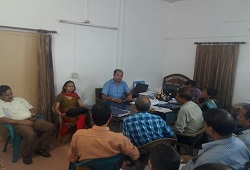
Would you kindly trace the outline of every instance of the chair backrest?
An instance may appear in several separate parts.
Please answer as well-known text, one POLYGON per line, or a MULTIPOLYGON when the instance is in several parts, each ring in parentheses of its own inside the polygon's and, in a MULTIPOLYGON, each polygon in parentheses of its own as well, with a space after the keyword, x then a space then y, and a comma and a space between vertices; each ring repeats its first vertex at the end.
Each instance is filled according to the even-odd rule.
POLYGON ((143 168, 147 165, 150 153, 151 153, 151 151, 156 145, 164 143, 164 144, 168 144, 174 147, 175 147, 177 141, 175 139, 169 138, 166 138, 162 139, 158 139, 144 145, 137 148, 141 151, 140 152, 144 154, 143 156, 143 160, 139 160, 135 161, 136 170, 137 169, 145 169, 143 168))
POLYGON ((177 134, 177 139, 179 135, 182 139, 183 140, 188 141, 192 141, 188 143, 179 140, 176 144, 178 149, 179 149, 179 152, 181 152, 181 154, 185 154, 194 155, 198 153, 194 153, 194 151, 196 152, 201 148, 202 144, 208 142, 208 138, 203 128, 198 132, 194 134, 184 134, 186 133, 177 134), (185 153, 182 153, 180 150, 179 148, 185 148, 185 153))
POLYGON ((162 139, 158 139, 146 144, 137 148, 140 150, 141 150, 145 151, 147 155, 149 155, 153 147, 154 147, 159 144, 166 143, 164 144, 168 144, 174 147, 175 147, 175 145, 177 141, 175 139, 169 138, 166 138, 162 139))
MULTIPOLYGON (((97 158, 89 160, 82 162, 78 162, 74 163, 75 166, 79 166, 86 167, 96 170, 119 170, 121 167, 123 162, 124 154, 121 153, 114 156, 105 158, 97 158)), ((73 170, 72 168, 68 170, 73 170)))
POLYGON ((95 88, 95 93, 96 103, 103 101, 102 98, 102 92, 101 94, 102 88, 95 88))

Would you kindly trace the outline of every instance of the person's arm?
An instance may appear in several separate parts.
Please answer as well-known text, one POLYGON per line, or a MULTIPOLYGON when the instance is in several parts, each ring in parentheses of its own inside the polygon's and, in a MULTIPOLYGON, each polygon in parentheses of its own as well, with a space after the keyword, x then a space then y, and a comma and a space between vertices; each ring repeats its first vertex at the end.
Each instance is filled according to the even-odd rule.
POLYGON ((75 145, 76 143, 76 138, 75 138, 77 131, 73 136, 71 142, 70 148, 68 152, 68 158, 70 162, 74 162, 78 161, 79 157, 77 154, 77 149, 75 145))
POLYGON ((128 91, 126 101, 132 101, 132 94, 133 93, 129 92, 128 91))
POLYGON ((178 114, 178 116, 177 121, 176 121, 174 126, 172 127, 176 133, 183 133, 184 131, 185 126, 186 128, 186 113, 184 111, 180 110, 178 114))
POLYGON ((33 126, 34 122, 33 124, 33 121, 29 120, 15 120, 4 117, 1 117, 0 119, 0 123, 4 123, 2 124, 6 123, 16 125, 21 124, 19 125, 24 125, 33 126))
POLYGON ((165 138, 172 138, 176 139, 175 133, 174 132, 170 126, 169 127, 163 119, 162 122, 162 126, 163 134, 165 138))
POLYGON ((78 105, 79 107, 83 107, 83 103, 82 103, 81 99, 78 99, 78 105))
POLYGON ((182 155, 181 158, 181 164, 185 164, 189 161, 193 159, 193 157, 189 155, 182 155))
POLYGON ((120 99, 112 98, 102 93, 102 98, 103 100, 117 103, 121 103, 122 101, 122 99, 120 99))
POLYGON ((124 82, 124 85, 125 91, 127 95, 126 101, 132 101, 132 94, 126 82, 124 82))
POLYGON ((121 149, 122 153, 124 153, 124 154, 129 156, 132 160, 136 160, 140 157, 140 153, 137 147, 132 144, 130 140, 126 137, 124 136, 122 148, 121 149))
POLYGON ((102 95, 102 98, 103 100, 112 102, 117 103, 121 103, 122 101, 122 99, 118 99, 110 97, 109 98, 110 90, 110 86, 109 81, 107 82, 103 85, 102 93, 101 91, 102 95))
POLYGON ((32 116, 35 116, 36 114, 36 112, 34 108, 32 108, 28 110, 30 111, 32 116))
POLYGON ((58 103, 57 101, 55 107, 55 111, 59 116, 63 116, 62 117, 66 115, 66 113, 61 113, 59 109, 60 105, 59 101, 58 103))

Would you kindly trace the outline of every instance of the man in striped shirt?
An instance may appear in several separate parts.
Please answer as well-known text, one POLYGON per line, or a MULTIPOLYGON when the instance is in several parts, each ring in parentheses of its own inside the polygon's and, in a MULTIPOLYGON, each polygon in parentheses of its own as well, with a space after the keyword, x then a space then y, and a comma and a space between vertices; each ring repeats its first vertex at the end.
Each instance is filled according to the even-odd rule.
POLYGON ((148 143, 157 139, 166 138, 175 138, 175 135, 173 131, 160 116, 155 115, 148 113, 151 104, 149 99, 145 97, 140 97, 136 99, 134 109, 135 113, 136 114, 125 118, 123 122, 123 134, 129 138, 134 145, 138 146, 138 147, 148 143))
POLYGON ((222 109, 211 109, 203 113, 204 122, 204 126, 205 132, 214 140, 211 142, 203 144, 201 149, 196 157, 187 156, 187 155, 182 156, 182 163, 188 163, 182 167, 182 170, 192 170, 196 167, 208 163, 219 163, 228 165, 232 167, 237 170, 241 169, 244 164, 250 159, 250 152, 241 140, 236 137, 232 136, 233 131, 235 122, 231 114, 226 111, 222 109))
POLYGON ((245 128, 247 129, 243 131, 239 134, 239 136, 238 137, 243 141, 250 151, 250 104, 243 104, 240 109, 240 112, 239 112, 237 117, 239 125, 240 125, 245 128))

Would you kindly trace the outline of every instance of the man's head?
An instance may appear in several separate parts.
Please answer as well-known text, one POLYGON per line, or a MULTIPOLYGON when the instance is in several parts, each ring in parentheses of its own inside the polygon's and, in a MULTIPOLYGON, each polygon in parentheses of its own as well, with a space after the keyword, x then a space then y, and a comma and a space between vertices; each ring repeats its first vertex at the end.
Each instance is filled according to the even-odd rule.
POLYGON ((11 102, 13 99, 13 95, 12 91, 10 87, 6 85, 1 85, 0 88, 0 99, 7 102, 11 102))
POLYGON ((245 128, 250 129, 250 104, 243 104, 240 108, 238 115, 237 114, 238 123, 245 128))
POLYGON ((207 99, 215 98, 218 92, 217 93, 217 89, 211 87, 207 87, 203 89, 201 95, 202 98, 207 99))
POLYGON ((111 110, 110 106, 104 103, 104 102, 100 102, 96 104, 92 107, 92 117, 94 124, 98 126, 102 126, 108 123, 111 118, 111 110))
POLYGON ((122 78, 123 80, 123 71, 121 69, 117 69, 115 70, 114 71, 113 78, 115 82, 119 82, 117 83, 121 82, 122 78))
POLYGON ((167 144, 157 144, 152 150, 149 157, 148 165, 148 169, 151 170, 166 170, 164 169, 171 170, 178 170, 180 165, 180 156, 175 149, 171 146, 167 144))
POLYGON ((134 106, 136 111, 143 112, 147 112, 150 108, 151 103, 149 99, 146 97, 140 96, 142 97, 138 97, 135 102, 135 106, 134 106))
POLYGON ((188 80, 185 84, 185 88, 190 91, 194 90, 192 89, 195 88, 195 84, 196 86, 195 81, 191 80, 188 80))
POLYGON ((227 110, 219 109, 209 109, 209 110, 203 113, 204 125, 205 132, 214 139, 217 138, 226 138, 231 136, 234 130, 235 125, 235 121, 231 114, 226 111, 227 110))
POLYGON ((183 89, 179 89, 176 94, 176 98, 175 96, 177 102, 181 104, 183 104, 187 102, 192 100, 192 96, 190 91, 184 88, 183 89))
POLYGON ((194 170, 236 170, 230 166, 224 164, 214 163, 207 163, 202 165, 201 165, 195 168, 194 170))

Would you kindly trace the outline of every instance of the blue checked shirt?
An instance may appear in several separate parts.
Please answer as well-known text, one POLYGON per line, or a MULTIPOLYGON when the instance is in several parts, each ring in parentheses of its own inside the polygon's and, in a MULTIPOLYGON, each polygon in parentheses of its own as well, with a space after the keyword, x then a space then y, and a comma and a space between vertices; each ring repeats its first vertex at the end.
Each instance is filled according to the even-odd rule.
POLYGON ((158 116, 145 112, 147 113, 136 113, 135 115, 131 116, 125 118, 123 122, 123 134, 129 138, 134 145, 138 146, 138 147, 148 143, 157 139, 166 138, 170 138, 175 137, 175 135, 173 131, 160 116, 158 116))
POLYGON ((210 163, 219 163, 228 165, 232 167, 236 170, 240 170, 245 163, 250 159, 250 153, 248 149, 242 141, 236 137, 229 137, 229 138, 218 140, 203 144, 201 150, 199 150, 198 155, 191 160, 184 166, 183 165, 182 170, 192 170, 196 167, 203 164, 210 163))

